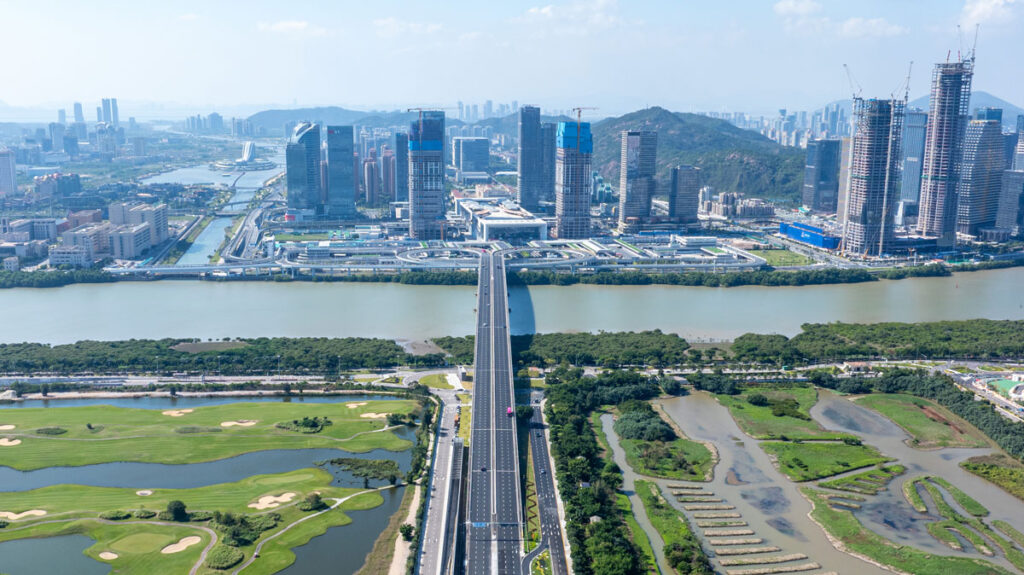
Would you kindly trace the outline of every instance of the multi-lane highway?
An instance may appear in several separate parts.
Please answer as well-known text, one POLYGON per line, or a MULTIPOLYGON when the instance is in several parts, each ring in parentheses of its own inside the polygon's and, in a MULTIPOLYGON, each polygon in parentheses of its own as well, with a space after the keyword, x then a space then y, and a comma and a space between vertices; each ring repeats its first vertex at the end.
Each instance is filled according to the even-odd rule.
POLYGON ((545 550, 549 551, 553 575, 567 575, 568 571, 562 527, 558 509, 558 497, 554 483, 553 470, 549 456, 546 432, 541 403, 544 394, 538 390, 531 394, 531 400, 534 410, 529 423, 529 438, 532 454, 541 535, 540 544, 523 559, 522 574, 528 575, 530 564, 535 557, 545 550))
POLYGON ((515 418, 510 344, 508 328, 508 308, 504 264, 503 259, 484 252, 481 256, 478 290, 478 315, 475 354, 475 373, 471 438, 466 548, 466 574, 471 575, 519 574, 521 569, 522 511, 515 418))

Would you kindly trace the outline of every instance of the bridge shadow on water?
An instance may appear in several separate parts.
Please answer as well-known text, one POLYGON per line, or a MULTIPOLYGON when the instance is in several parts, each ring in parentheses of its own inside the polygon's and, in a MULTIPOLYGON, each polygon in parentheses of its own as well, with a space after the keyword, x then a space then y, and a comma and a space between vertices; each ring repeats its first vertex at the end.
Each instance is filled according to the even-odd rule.
POLYGON ((513 358, 518 355, 518 350, 529 348, 536 330, 535 312, 529 287, 522 282, 515 274, 507 274, 508 302, 510 307, 509 326, 509 332, 512 337, 513 358))

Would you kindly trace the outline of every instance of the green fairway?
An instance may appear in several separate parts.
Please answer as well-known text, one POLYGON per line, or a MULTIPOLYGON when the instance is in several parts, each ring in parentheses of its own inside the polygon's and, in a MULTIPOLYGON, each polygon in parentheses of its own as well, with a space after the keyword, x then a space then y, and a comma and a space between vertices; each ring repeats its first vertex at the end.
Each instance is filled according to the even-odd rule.
POLYGON ((800 266, 812 265, 816 262, 812 258, 783 249, 775 249, 773 250, 746 250, 751 254, 765 259, 768 265, 775 267, 800 266))
MULTIPOLYGON (((148 496, 139 496, 134 489, 108 488, 62 485, 21 492, 0 492, 0 510, 18 512, 41 509, 47 514, 13 522, 0 532, 0 541, 32 537, 44 537, 81 532, 97 541, 86 553, 97 560, 103 552, 113 552, 119 557, 108 561, 118 573, 134 574, 163 573, 186 573, 210 540, 207 528, 214 528, 222 539, 225 533, 209 520, 177 523, 156 517, 141 520, 133 518, 117 522, 98 520, 99 513, 116 510, 133 513, 140 510, 162 511, 172 499, 183 501, 190 513, 219 511, 255 515, 272 512, 280 517, 277 526, 263 533, 259 540, 273 539, 262 549, 260 560, 245 570, 246 574, 268 574, 276 572, 295 561, 290 549, 303 544, 332 526, 349 524, 351 520, 343 511, 374 508, 383 501, 378 492, 330 486, 333 476, 318 467, 279 474, 254 476, 235 483, 213 485, 191 489, 158 489, 148 496), (299 510, 297 504, 312 491, 318 491, 328 504, 348 497, 339 507, 300 523, 294 522, 313 513, 299 510), (264 511, 249 507, 264 497, 294 493, 289 501, 264 511), (200 536, 201 542, 179 553, 163 554, 160 550, 188 536, 200 536), (285 531, 285 527, 294 523, 294 527, 285 531)), ((248 558, 256 545, 250 544, 239 548, 248 558)), ((199 570, 203 573, 217 571, 199 570)))
POLYGON ((925 575, 944 575, 948 574, 967 575, 1009 575, 1009 571, 986 561, 953 556, 940 556, 920 551, 910 546, 896 544, 865 528, 850 511, 838 510, 828 505, 823 493, 809 488, 801 488, 802 492, 814 505, 810 516, 845 548, 903 572, 925 575))
POLYGON ((727 407, 741 429, 750 436, 760 439, 778 439, 782 438, 795 439, 840 439, 847 435, 825 430, 809 417, 809 410, 817 401, 817 390, 812 387, 792 387, 779 389, 764 387, 746 389, 743 394, 734 396, 724 395, 717 395, 719 402, 727 407), (760 406, 751 404, 747 399, 756 395, 762 395, 770 401, 781 402, 791 400, 796 402, 798 407, 794 415, 784 414, 778 416, 771 405, 760 406))
POLYGON ((979 430, 945 408, 925 399, 903 394, 871 394, 858 399, 858 403, 876 411, 890 419, 911 435, 912 445, 923 449, 946 447, 987 447, 992 444, 979 430))
POLYGON ((412 413, 418 407, 413 400, 340 403, 238 403, 175 411, 164 411, 100 406, 6 410, 0 414, 0 425, 14 425, 15 429, 0 432, 0 437, 22 441, 18 445, 2 447, 3 464, 23 471, 55 466, 74 466, 120 461, 131 461, 174 464, 210 461, 262 450, 331 447, 360 453, 379 448, 397 451, 407 449, 412 444, 386 430, 385 413, 412 413), (279 423, 306 418, 326 417, 333 423, 318 433, 301 433, 275 427, 279 423), (49 428, 65 430, 58 435, 38 432, 49 428))
POLYGON ((814 442, 794 443, 767 441, 760 444, 763 449, 776 460, 780 470, 794 481, 807 481, 822 478, 892 460, 881 455, 875 448, 865 445, 848 445, 844 443, 814 442))

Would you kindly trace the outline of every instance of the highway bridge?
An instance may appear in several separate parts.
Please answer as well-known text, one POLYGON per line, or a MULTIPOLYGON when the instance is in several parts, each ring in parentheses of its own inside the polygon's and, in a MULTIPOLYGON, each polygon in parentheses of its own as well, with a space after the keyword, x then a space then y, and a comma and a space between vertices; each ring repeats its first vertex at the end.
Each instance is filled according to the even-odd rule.
POLYGON ((521 574, 523 524, 510 343, 508 327, 508 306, 504 259, 486 252, 481 254, 478 290, 474 385, 466 523, 466 555, 465 574, 470 575, 521 574))

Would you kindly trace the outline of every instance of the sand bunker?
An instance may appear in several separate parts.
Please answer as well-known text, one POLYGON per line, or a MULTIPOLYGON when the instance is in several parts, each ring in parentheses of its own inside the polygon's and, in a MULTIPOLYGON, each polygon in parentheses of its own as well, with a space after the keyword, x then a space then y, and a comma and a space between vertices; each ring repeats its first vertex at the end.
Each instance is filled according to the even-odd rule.
POLYGON ((0 447, 4 447, 15 446, 21 444, 21 440, 19 439, 0 438, 0 447))
POLYGON ((258 422, 255 420, 239 420, 237 421, 225 421, 220 423, 220 426, 225 428, 230 427, 236 426, 249 427, 254 425, 258 422))
POLYGON ((0 519, 4 519, 12 521, 16 521, 28 517, 39 517, 47 515, 47 511, 36 509, 18 513, 0 511, 0 519))
POLYGON ((180 417, 185 415, 194 411, 193 409, 184 409, 180 410, 171 410, 163 411, 162 414, 167 416, 176 417, 180 417))
POLYGON ((150 496, 154 493, 152 492, 154 491, 146 489, 148 490, 142 490, 136 491, 136 495, 145 497, 146 496, 150 496))
POLYGON ((7 424, 8 425, 0 425, 0 431, 8 431, 13 430, 17 427, 15 425, 11 425, 7 424))
POLYGON ((346 404, 348 408, 353 409, 363 406, 367 405, 367 402, 355 402, 351 403, 346 404))
POLYGON ((248 507, 261 510, 278 507, 280 504, 290 502, 297 494, 293 492, 289 492, 278 496, 264 496, 259 499, 257 503, 248 504, 248 507))
POLYGON ((385 418, 389 415, 386 413, 382 413, 368 412, 360 415, 361 418, 370 418, 374 419, 385 418))
POLYGON ((162 554, 174 554, 185 550, 188 548, 201 542, 201 538, 198 536, 188 536, 173 544, 164 547, 161 551, 162 554))
POLYGON ((99 558, 103 560, 108 561, 116 560, 119 556, 115 553, 107 551, 99 553, 99 558))

